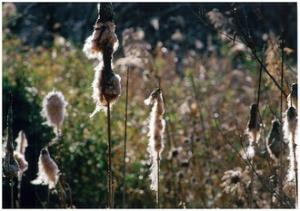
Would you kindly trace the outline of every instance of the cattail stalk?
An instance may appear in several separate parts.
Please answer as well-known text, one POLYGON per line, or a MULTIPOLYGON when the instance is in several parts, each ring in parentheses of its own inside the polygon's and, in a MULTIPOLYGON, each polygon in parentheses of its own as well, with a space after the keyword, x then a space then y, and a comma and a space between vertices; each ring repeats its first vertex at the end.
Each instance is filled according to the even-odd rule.
POLYGON ((113 178, 111 158, 112 154, 111 153, 111 107, 116 101, 120 95, 121 89, 120 77, 113 72, 111 62, 113 54, 117 47, 118 41, 117 37, 115 33, 115 25, 113 22, 113 11, 111 3, 101 3, 101 6, 98 2, 97 6, 98 12, 98 18, 94 27, 94 31, 92 35, 88 37, 84 46, 83 50, 86 54, 88 58, 97 58, 99 61, 99 65, 95 69, 95 77, 93 83, 93 98, 96 104, 96 107, 94 111, 89 117, 93 117, 97 112, 101 110, 105 110, 107 114, 107 122, 108 144, 108 156, 107 179, 108 183, 107 186, 108 190, 108 194, 107 198, 108 208, 113 208, 113 178))
MULTIPOLYGON (((278 183, 279 189, 279 195, 282 196, 283 196, 283 159, 283 154, 284 153, 280 153, 279 158, 279 185, 278 183)), ((281 73, 280 86, 283 91, 284 89, 283 85, 284 71, 284 49, 283 36, 281 42, 280 48, 281 46, 281 73)), ((283 118, 282 114, 283 110, 283 92, 281 92, 280 97, 280 120, 281 126, 283 123, 283 118)), ((283 150, 283 142, 280 142, 280 151, 282 152, 283 150)), ((283 135, 283 133, 280 134, 283 135)), ((281 129, 282 131, 282 126, 281 129)))
POLYGON ((125 105, 125 112, 124 129, 124 136, 123 157, 123 208, 127 207, 126 206, 126 156, 127 150, 126 146, 127 142, 127 127, 128 109, 128 101, 129 77, 129 68, 127 68, 126 75, 126 88, 125 105))
POLYGON ((111 132, 110 111, 110 104, 108 100, 107 113, 107 125, 108 143, 108 173, 107 171, 108 177, 108 208, 112 208, 112 175, 111 170, 112 172, 111 157, 111 132))
POLYGON ((295 208, 298 209, 298 171, 297 164, 298 166, 297 162, 296 149, 295 134, 296 133, 293 133, 291 139, 292 139, 293 149, 294 165, 295 182, 296 188, 295 201, 296 205, 295 208))
POLYGON ((157 185, 156 198, 156 202, 158 210, 160 208, 159 197, 160 197, 159 195, 160 191, 159 188, 159 184, 160 168, 160 159, 159 152, 157 152, 157 162, 156 160, 157 164, 157 185))

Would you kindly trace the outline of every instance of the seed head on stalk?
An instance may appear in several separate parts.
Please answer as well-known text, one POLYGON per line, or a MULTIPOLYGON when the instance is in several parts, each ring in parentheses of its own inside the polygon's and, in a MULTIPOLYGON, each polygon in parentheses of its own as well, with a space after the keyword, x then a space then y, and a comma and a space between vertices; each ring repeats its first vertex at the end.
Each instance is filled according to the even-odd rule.
POLYGON ((157 185, 158 177, 157 172, 159 171, 158 166, 158 162, 155 162, 160 159, 161 153, 162 152, 164 148, 163 135, 165 127, 165 120, 163 119, 164 109, 164 104, 162 96, 162 92, 161 89, 155 89, 151 94, 145 101, 146 106, 147 105, 152 105, 152 110, 150 115, 149 128, 149 132, 148 134, 149 138, 148 151, 150 155, 151 167, 150 180, 151 178, 151 189, 157 191, 158 189, 158 183, 157 185))
POLYGON ((15 151, 14 152, 14 157, 17 162, 19 166, 19 170, 18 175, 19 178, 22 177, 23 173, 28 169, 28 163, 25 158, 25 152, 28 145, 28 142, 25 133, 22 131, 20 131, 18 136, 16 140, 17 146, 15 151))
POLYGON ((56 185, 59 179, 59 176, 60 172, 58 167, 54 160, 51 158, 47 148, 43 148, 40 153, 38 165, 39 172, 38 170, 37 178, 35 180, 31 181, 32 184, 37 185, 48 185, 48 188, 51 189, 55 188, 56 185))
POLYGON ((298 93, 297 88, 297 83, 293 83, 295 84, 292 84, 291 91, 291 93, 289 94, 287 98, 289 108, 290 106, 294 107, 297 111, 297 91, 298 93))
POLYGON ((5 176, 11 179, 18 176, 19 168, 18 162, 16 160, 14 156, 14 152, 13 135, 12 126, 13 120, 12 101, 12 95, 10 92, 10 106, 8 110, 7 119, 7 135, 5 141, 3 145, 4 148, 3 153, 3 172, 5 176))
POLYGON ((252 104, 250 110, 250 117, 248 122, 247 131, 249 135, 250 139, 249 139, 251 143, 257 143, 260 137, 260 124, 258 116, 258 105, 256 104, 252 104))
POLYGON ((94 111, 89 117, 93 117, 98 111, 102 110, 106 111, 108 104, 113 105, 117 100, 120 95, 121 89, 121 79, 119 75, 114 73, 112 69, 112 58, 113 54, 118 47, 118 41, 117 37, 115 33, 115 25, 113 22, 113 16, 112 9, 110 4, 103 4, 98 10, 98 18, 94 27, 93 34, 89 37, 87 39, 84 46, 83 51, 88 58, 96 58, 99 60, 99 64, 95 67, 95 71, 94 78, 92 85, 93 89, 93 93, 92 97, 95 103, 96 103, 96 107, 94 111))
POLYGON ((288 159, 289 161, 289 166, 287 174, 287 182, 294 183, 295 183, 296 178, 296 174, 295 170, 296 166, 296 156, 295 158, 296 153, 296 149, 295 144, 297 128, 297 112, 295 108, 293 107, 289 107, 286 111, 284 115, 284 128, 283 126, 284 138, 288 141, 289 151, 288 159))
POLYGON ((68 103, 65 101, 64 96, 61 92, 57 91, 51 91, 44 97, 43 102, 42 116, 44 116, 47 120, 47 124, 55 129, 54 131, 58 134, 59 129, 62 124, 64 120, 65 114, 65 109, 68 103))
POLYGON ((272 123, 272 128, 268 136, 266 145, 267 149, 268 152, 270 156, 275 162, 276 163, 278 162, 278 158, 281 152, 280 149, 280 145, 283 140, 282 139, 282 128, 281 123, 277 120, 273 120, 272 123))
POLYGON ((244 157, 252 159, 255 155, 255 147, 260 137, 260 122, 258 116, 258 104, 252 104, 250 108, 250 116, 247 127, 247 131, 246 131, 249 137, 249 145, 246 150, 244 157))

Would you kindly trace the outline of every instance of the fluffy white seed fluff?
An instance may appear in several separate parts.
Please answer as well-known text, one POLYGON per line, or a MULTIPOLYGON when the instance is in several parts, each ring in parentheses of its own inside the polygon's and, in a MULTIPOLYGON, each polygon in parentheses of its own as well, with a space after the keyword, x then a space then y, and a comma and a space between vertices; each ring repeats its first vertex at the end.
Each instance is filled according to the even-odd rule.
POLYGON ((23 176, 22 175, 28 168, 28 163, 25 158, 25 152, 28 145, 28 142, 25 133, 22 131, 20 131, 16 140, 17 146, 15 151, 14 152, 14 157, 18 164, 19 168, 18 176, 19 178, 23 176))
POLYGON ((145 104, 148 105, 152 105, 152 110, 150 115, 149 128, 149 132, 148 134, 149 138, 148 151, 150 155, 151 169, 150 177, 151 181, 151 189, 155 191, 159 190, 158 189, 157 185, 158 177, 157 179, 158 166, 157 159, 160 159, 161 153, 162 152, 164 148, 164 144, 163 137, 165 126, 165 120, 163 119, 164 109, 164 105, 161 91, 158 89, 154 91, 153 91, 148 99, 145 100, 145 104))
POLYGON ((28 145, 28 143, 25 133, 22 131, 20 131, 16 140, 15 140, 17 145, 16 148, 15 152, 16 151, 19 152, 21 154, 25 154, 25 151, 28 145))
POLYGON ((59 128, 62 123, 63 123, 65 115, 65 109, 68 103, 65 101, 64 96, 61 92, 57 91, 51 91, 44 97, 43 102, 43 107, 42 114, 47 120, 47 124, 55 128, 59 128))
POLYGON ((288 141, 289 151, 288 159, 289 161, 289 166, 287 176, 287 181, 291 182, 295 182, 295 176, 296 178, 295 171, 295 156, 294 158, 295 150, 294 145, 296 140, 297 132, 297 113, 295 108, 293 107, 289 107, 286 111, 284 115, 284 126, 283 124, 284 139, 288 141))
POLYGON ((93 93, 92 97, 95 103, 96 103, 96 107, 92 114, 89 116, 92 117, 98 112, 102 110, 105 112, 109 101, 111 107, 115 102, 116 102, 121 93, 121 77, 117 74, 113 73, 113 76, 105 83, 105 87, 102 87, 102 82, 101 84, 102 79, 102 75, 103 71, 101 65, 98 65, 95 69, 95 73, 93 83, 92 82, 93 93))
POLYGON ((59 169, 57 165, 51 157, 47 149, 42 149, 39 157, 38 168, 39 169, 37 177, 35 180, 31 181, 32 184, 37 185, 48 185, 49 189, 54 189, 59 179, 59 169))
POLYGON ((118 41, 117 37, 115 33, 115 24, 111 22, 107 22, 103 23, 101 22, 97 22, 94 29, 93 34, 86 39, 83 49, 83 51, 87 57, 87 58, 92 59, 98 58, 100 61, 102 58, 103 45, 109 43, 113 46, 114 52, 118 47, 118 41))

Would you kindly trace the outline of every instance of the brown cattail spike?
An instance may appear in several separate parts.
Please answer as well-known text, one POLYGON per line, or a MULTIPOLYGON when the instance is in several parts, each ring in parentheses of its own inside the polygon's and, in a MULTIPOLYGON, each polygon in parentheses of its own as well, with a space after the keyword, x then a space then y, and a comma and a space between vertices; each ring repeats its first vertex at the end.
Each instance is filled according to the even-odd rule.
POLYGON ((258 117, 259 115, 258 104, 252 104, 250 110, 250 116, 249 121, 247 127, 247 131, 250 137, 249 141, 251 145, 252 145, 257 142, 260 137, 260 122, 258 117))
POLYGON ((269 134, 267 141, 267 149, 270 156, 274 161, 277 161, 277 159, 279 156, 281 152, 280 150, 281 148, 280 146, 283 140, 282 139, 282 132, 281 123, 277 120, 273 120, 272 124, 272 128, 269 134))
POLYGON ((258 105, 256 104, 252 104, 250 110, 250 119, 248 123, 248 129, 249 131, 256 130, 256 131, 260 129, 260 124, 258 118, 258 105))
POLYGON ((3 172, 5 176, 10 178, 17 177, 18 175, 19 167, 17 162, 14 157, 14 153, 13 136, 13 132, 12 127, 13 119, 12 100, 12 93, 10 93, 10 106, 8 110, 7 119, 7 136, 5 142, 5 148, 3 164, 3 172))
POLYGON ((287 98, 288 104, 288 106, 291 106, 297 109, 297 97, 298 93, 297 88, 297 83, 293 83, 295 84, 292 84, 291 88, 291 92, 288 96, 287 98))

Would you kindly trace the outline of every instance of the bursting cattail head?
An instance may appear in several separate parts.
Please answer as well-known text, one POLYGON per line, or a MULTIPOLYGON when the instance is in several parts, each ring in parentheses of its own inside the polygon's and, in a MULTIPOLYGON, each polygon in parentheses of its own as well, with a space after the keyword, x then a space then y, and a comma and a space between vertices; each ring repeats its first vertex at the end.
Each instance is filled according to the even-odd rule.
POLYGON ((54 161, 50 156, 49 152, 48 152, 47 148, 43 148, 40 153, 38 165, 39 170, 38 173, 37 177, 35 180, 31 181, 32 184, 37 185, 48 185, 49 189, 54 189, 59 179, 59 174, 60 172, 57 165, 54 161))
POLYGON ((164 109, 164 104, 161 89, 156 89, 150 94, 149 98, 145 100, 145 104, 148 105, 152 105, 152 110, 150 115, 149 128, 149 132, 148 134, 149 138, 148 151, 150 155, 150 160, 152 164, 151 168, 151 172, 150 176, 151 180, 151 189, 157 191, 158 187, 157 186, 157 180, 158 163, 160 159, 161 152, 163 151, 164 146, 163 139, 163 135, 165 127, 165 120, 163 119, 164 109))
POLYGON ((289 108, 291 106, 297 109, 297 91, 298 93, 297 88, 297 83, 293 83, 295 84, 292 84, 291 88, 291 92, 288 96, 287 99, 289 108))
POLYGON ((19 171, 18 173, 19 177, 23 175, 22 174, 28 169, 28 163, 25 158, 25 155, 20 153, 16 151, 14 153, 14 158, 17 162, 19 167, 19 171))
POLYGON ((6 177, 10 177, 10 178, 18 176, 19 168, 18 162, 16 160, 14 156, 13 149, 13 147, 7 140, 6 143, 3 144, 7 145, 5 147, 6 149, 4 153, 3 162, 3 172, 6 177))
POLYGON ((83 50, 89 58, 93 58, 97 57, 99 61, 99 65, 95 68, 95 72, 94 79, 92 84, 93 90, 93 94, 92 96, 96 105, 94 112, 89 116, 92 117, 99 111, 104 110, 110 105, 114 104, 120 95, 121 91, 121 80, 120 76, 114 73, 112 69, 112 57, 114 52, 118 46, 118 41, 117 37, 115 33, 115 25, 113 22, 113 16, 112 5, 108 3, 103 3, 98 9, 98 18, 94 27, 94 31, 92 35, 88 38, 84 46, 83 50))
POLYGON ((25 158, 25 152, 28 145, 28 142, 25 133, 22 131, 20 131, 18 136, 16 140, 17 146, 15 151, 14 152, 14 157, 18 164, 19 168, 19 178, 28 168, 28 163, 25 158))
POLYGON ((156 89, 150 94, 149 98, 148 98, 144 101, 146 105, 153 105, 150 117, 149 133, 150 141, 149 143, 155 152, 160 154, 161 153, 164 146, 163 145, 163 134, 164 130, 165 122, 163 118, 164 110, 164 106, 161 89, 156 89))
POLYGON ((283 139, 281 124, 278 120, 273 120, 272 123, 272 128, 267 139, 267 149, 269 154, 272 159, 276 162, 281 152, 281 147, 280 147, 282 140, 283 142, 282 137, 283 139))
POLYGON ((295 149, 296 151, 295 144, 296 139, 297 123, 297 112, 295 108, 293 107, 289 107, 285 113, 284 118, 284 131, 283 129, 284 134, 284 138, 288 141, 289 151, 288 157, 289 163, 289 167, 287 172, 286 181, 286 190, 290 190, 290 184, 295 182, 296 175, 295 174, 295 149))
POLYGON ((16 150, 15 151, 19 152, 21 154, 25 154, 26 149, 28 145, 28 143, 25 133, 22 131, 20 131, 16 140, 15 140, 17 144, 16 150))
POLYGON ((65 115, 65 107, 66 107, 68 103, 66 102, 62 93, 58 91, 51 91, 44 97, 43 102, 43 107, 42 114, 47 120, 47 124, 52 127, 55 128, 59 128, 60 126, 63 122, 65 115))
POLYGON ((252 104, 250 110, 250 116, 247 128, 247 131, 250 137, 250 142, 252 143, 256 143, 258 141, 259 137, 260 124, 258 116, 258 104, 252 104))
POLYGON ((119 75, 112 72, 109 79, 107 76, 105 79, 103 70, 101 69, 101 65, 99 65, 95 68, 95 72, 94 79, 92 85, 93 89, 93 93, 92 97, 95 103, 96 103, 96 107, 94 111, 89 117, 93 117, 98 111, 102 110, 106 110, 109 101, 110 106, 114 104, 117 100, 119 97, 121 93, 121 79, 119 75))
POLYGON ((116 26, 113 22, 113 14, 112 5, 107 3, 103 3, 99 9, 100 4, 99 6, 98 4, 98 18, 94 26, 94 30, 92 35, 89 37, 87 39, 84 46, 83 51, 89 59, 90 58, 101 58, 101 54, 107 46, 111 46, 114 50, 114 52, 117 48, 118 44, 118 40, 115 31, 116 26))
POLYGON ((93 34, 86 39, 83 49, 83 51, 88 58, 90 59, 97 58, 101 60, 101 56, 103 52, 103 49, 108 45, 113 47, 113 51, 116 51, 118 47, 118 41, 117 37, 115 33, 115 24, 112 22, 105 22, 105 23, 97 21, 94 27, 94 31, 93 34))
POLYGON ((285 116, 284 127, 285 134, 294 134, 295 136, 297 124, 297 112, 295 108, 293 107, 289 107, 286 112, 285 116))

